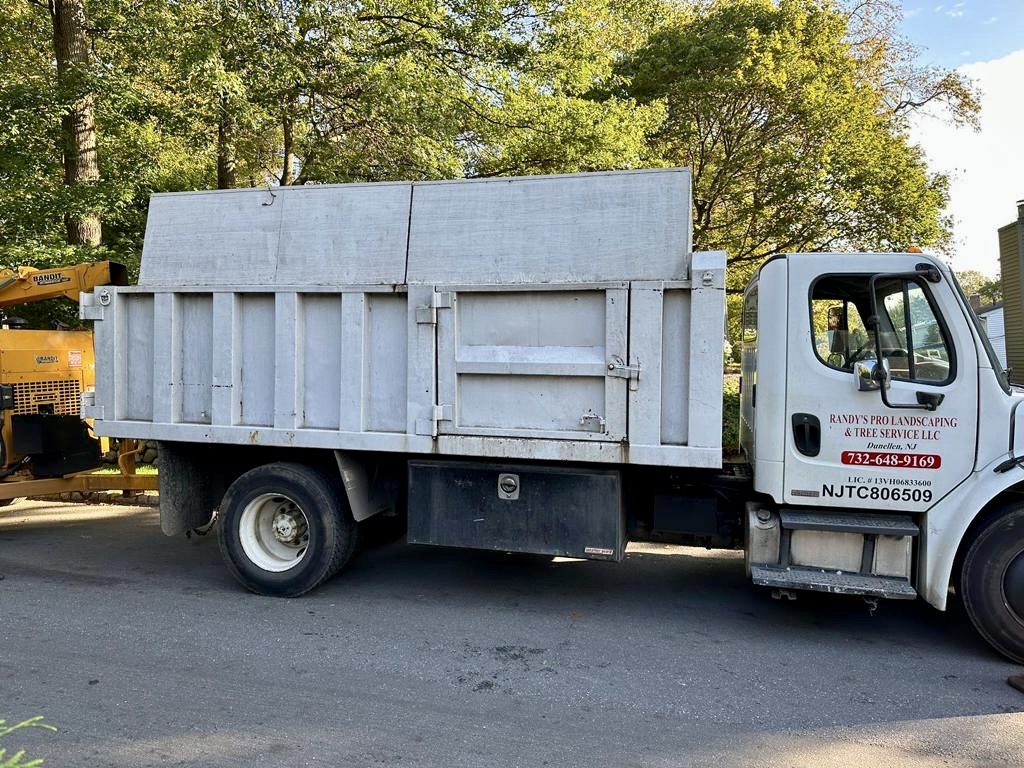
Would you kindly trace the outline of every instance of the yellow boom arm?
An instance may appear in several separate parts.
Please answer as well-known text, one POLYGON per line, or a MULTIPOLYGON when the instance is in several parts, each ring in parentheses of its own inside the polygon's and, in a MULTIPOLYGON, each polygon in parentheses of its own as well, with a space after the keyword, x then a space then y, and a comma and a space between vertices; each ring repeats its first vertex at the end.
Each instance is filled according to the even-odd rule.
POLYGON ((15 270, 0 270, 0 307, 4 307, 49 299, 62 296, 77 301, 80 293, 101 285, 127 285, 127 269, 122 265, 108 260, 40 270, 32 267, 22 266, 15 270))

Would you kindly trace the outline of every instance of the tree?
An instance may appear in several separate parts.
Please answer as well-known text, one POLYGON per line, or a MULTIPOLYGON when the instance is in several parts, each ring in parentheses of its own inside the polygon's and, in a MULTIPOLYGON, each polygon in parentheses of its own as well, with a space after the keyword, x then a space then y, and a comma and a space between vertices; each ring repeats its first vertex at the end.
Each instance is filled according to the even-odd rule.
POLYGON ((301 161, 300 180, 336 181, 533 173, 636 166, 642 159, 647 133, 656 125, 661 109, 656 105, 643 108, 628 99, 598 103, 587 95, 597 81, 610 74, 615 56, 637 36, 627 12, 649 4, 635 1, 620 7, 604 2, 502 2, 477 0, 459 3, 367 3, 354 12, 300 16, 316 41, 298 61, 303 143, 295 145, 301 161), (343 53, 327 42, 340 39, 347 41, 343 53))
POLYGON ((52 210, 60 210, 54 182, 60 182, 62 173, 59 155, 61 111, 57 101, 52 72, 52 29, 47 15, 38 7, 21 1, 0 4, 5 23, 0 26, 0 168, 0 247, 15 242, 35 241, 65 242, 65 235, 60 215, 54 220, 52 210))
POLYGON ((11 267, 26 263, 43 267, 111 256, 131 262, 141 230, 128 246, 124 238, 124 215, 126 211, 125 170, 132 167, 153 167, 152 157, 141 156, 149 147, 133 153, 132 146, 142 144, 146 133, 136 124, 108 111, 119 104, 108 97, 120 84, 96 57, 95 20, 86 25, 85 8, 80 2, 41 4, 24 0, 0 0, 0 11, 9 22, 0 32, 0 193, 0 266, 11 267), (101 170, 100 161, 105 157, 112 159, 101 170))
POLYGON ((841 0, 848 22, 848 37, 853 55, 860 61, 863 70, 883 99, 886 106, 894 116, 903 117, 930 105, 945 106, 945 113, 954 123, 978 128, 980 105, 977 89, 969 78, 957 71, 934 66, 920 65, 921 51, 898 31, 903 17, 902 6, 895 0, 841 0))
MULTIPOLYGON (((90 81, 90 54, 86 31, 88 25, 84 0, 49 0, 48 9, 52 19, 57 93, 65 103, 61 129, 61 148, 65 183, 72 193, 78 188, 98 181, 100 177, 97 149, 97 134, 95 116, 95 93, 90 81)), ((101 224, 99 214, 92 205, 67 208, 64 215, 68 244, 98 246, 101 241, 101 224)))
POLYGON ((921 151, 910 143, 847 43, 847 17, 828 5, 810 0, 742 0, 714 4, 706 14, 684 14, 660 31, 619 68, 627 80, 626 93, 643 103, 664 100, 669 116, 655 136, 652 149, 658 160, 694 168, 694 237, 696 247, 728 251, 736 289, 760 261, 779 252, 838 249, 895 250, 910 244, 941 245, 949 236, 948 223, 939 216, 946 198, 946 178, 929 175, 921 151))
POLYGON ((249 0, 227 4, 216 0, 146 1, 131 18, 113 18, 100 37, 130 91, 146 81, 148 98, 156 91, 173 94, 178 106, 176 126, 189 132, 186 140, 217 147, 217 186, 421 178, 634 166, 642 162, 647 134, 660 119, 660 105, 640 107, 628 98, 598 102, 587 96, 597 81, 609 75, 616 55, 640 39, 638 28, 657 13, 658 0, 612 0, 569 3, 485 0, 422 3, 417 0, 353 3, 348 0, 249 0))
POLYGON ((456 0, 447 2, 311 0, 143 0, 130 4, 109 0, 88 0, 89 19, 73 40, 77 58, 59 77, 54 54, 54 29, 42 0, 0 0, 0 162, 0 265, 51 265, 107 256, 137 267, 149 196, 154 192, 227 186, 450 177, 636 166, 643 161, 647 135, 660 121, 661 105, 639 106, 627 97, 596 102, 587 92, 610 73, 615 57, 637 43, 659 0, 549 1, 456 0), (77 104, 92 109, 93 138, 66 153, 62 121, 77 104), (102 245, 68 246, 64 212, 103 221, 102 245), (72 185, 65 183, 64 159, 84 162, 72 185))
POLYGON ((977 293, 981 298, 982 305, 994 304, 1002 301, 1002 285, 1000 276, 990 278, 975 270, 964 270, 956 272, 956 276, 964 293, 968 298, 977 293))
MULTIPOLYGON (((713 0, 681 8, 616 68, 621 83, 607 92, 633 98, 642 104, 664 103, 668 115, 651 140, 649 162, 692 167, 694 175, 694 247, 727 251, 729 258, 730 338, 737 337, 738 294, 763 259, 784 252, 840 250, 901 250, 910 244, 944 248, 950 239, 950 220, 942 213, 947 197, 947 178, 929 173, 921 149, 909 143, 905 116, 916 107, 916 98, 900 99, 906 88, 886 76, 899 69, 893 57, 891 29, 876 25, 862 40, 852 39, 869 21, 823 0, 713 0)), ((977 105, 965 97, 957 102, 966 118, 977 105)), ((951 86, 943 96, 955 100, 951 86)))
POLYGON ((73 246, 98 246, 101 240, 98 140, 95 111, 95 73, 87 34, 88 22, 84 0, 52 0, 48 2, 19 0, 0 5, 5 19, 4 32, 0 34, 0 116, 6 129, 0 135, 0 178, 6 190, 0 193, 0 224, 4 225, 0 240, 37 227, 29 222, 44 212, 55 221, 46 235, 73 246))

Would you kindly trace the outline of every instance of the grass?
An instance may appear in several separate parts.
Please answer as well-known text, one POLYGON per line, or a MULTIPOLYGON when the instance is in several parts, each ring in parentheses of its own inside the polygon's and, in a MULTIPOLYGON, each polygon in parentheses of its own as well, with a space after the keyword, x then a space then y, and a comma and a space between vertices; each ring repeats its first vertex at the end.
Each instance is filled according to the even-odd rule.
MULTIPOLYGON (((158 470, 156 466, 149 464, 138 464, 136 467, 136 474, 143 475, 153 475, 157 474, 158 470)), ((96 474, 101 474, 105 475, 112 474, 119 474, 120 472, 119 468, 115 465, 108 465, 96 470, 96 474)))

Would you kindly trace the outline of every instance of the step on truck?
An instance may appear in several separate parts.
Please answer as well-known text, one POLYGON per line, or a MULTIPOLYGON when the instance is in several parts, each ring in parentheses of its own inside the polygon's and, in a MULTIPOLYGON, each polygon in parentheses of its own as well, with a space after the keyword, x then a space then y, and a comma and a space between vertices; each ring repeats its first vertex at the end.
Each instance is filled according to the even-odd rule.
POLYGON ((780 255, 765 261, 746 289, 742 307, 741 464, 723 464, 722 409, 725 253, 692 251, 690 173, 680 169, 505 179, 334 185, 154 195, 151 201, 139 285, 102 287, 82 297, 81 317, 95 321, 97 381, 82 403, 98 433, 159 441, 161 527, 168 536, 206 525, 218 511, 220 544, 229 571, 248 589, 262 594, 300 596, 340 570, 354 553, 361 524, 376 516, 404 516, 409 543, 620 561, 628 540, 743 548, 751 581, 789 595, 801 590, 925 601, 942 610, 954 591, 981 635, 1002 654, 1024 662, 1024 396, 1010 387, 960 288, 945 263, 920 253, 821 253, 780 255))

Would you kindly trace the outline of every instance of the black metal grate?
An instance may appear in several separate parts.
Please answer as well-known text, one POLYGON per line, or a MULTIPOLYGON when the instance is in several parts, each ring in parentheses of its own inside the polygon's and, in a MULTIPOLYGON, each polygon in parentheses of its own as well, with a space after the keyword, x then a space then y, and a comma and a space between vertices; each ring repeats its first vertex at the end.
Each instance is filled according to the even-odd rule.
POLYGON ((14 405, 13 414, 32 414, 43 412, 65 415, 78 415, 80 411, 80 401, 81 389, 80 382, 76 380, 54 380, 50 381, 20 382, 13 383, 14 395, 14 405))

